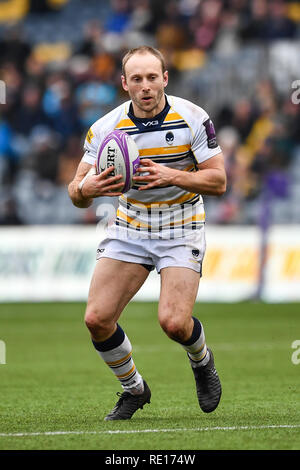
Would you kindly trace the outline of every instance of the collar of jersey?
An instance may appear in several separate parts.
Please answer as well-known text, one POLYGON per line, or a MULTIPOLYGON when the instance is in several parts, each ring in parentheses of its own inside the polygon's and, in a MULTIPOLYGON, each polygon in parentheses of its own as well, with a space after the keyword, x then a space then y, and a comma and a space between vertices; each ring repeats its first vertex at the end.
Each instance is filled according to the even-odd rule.
POLYGON ((164 121, 165 118, 169 111, 170 107, 169 103, 168 102, 167 97, 165 94, 166 103, 164 108, 160 113, 155 116, 151 118, 139 118, 134 115, 133 110, 132 102, 131 102, 129 107, 128 116, 131 120, 136 126, 139 130, 146 131, 152 131, 161 126, 164 121), (153 123, 156 122, 155 124, 153 123))

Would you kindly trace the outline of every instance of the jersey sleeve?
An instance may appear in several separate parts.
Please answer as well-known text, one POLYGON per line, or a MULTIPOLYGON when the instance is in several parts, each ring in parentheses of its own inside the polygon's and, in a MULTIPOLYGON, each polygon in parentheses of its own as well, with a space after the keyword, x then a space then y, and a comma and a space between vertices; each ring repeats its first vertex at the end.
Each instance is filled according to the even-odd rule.
POLYGON ((221 149, 217 142, 216 134, 214 126, 209 116, 205 112, 204 118, 202 114, 201 120, 196 129, 192 142, 191 149, 197 162, 197 163, 201 163, 210 158, 216 155, 221 152, 221 149))
POLYGON ((84 149, 84 154, 82 158, 82 161, 93 165, 95 162, 97 157, 97 153, 98 147, 100 143, 100 138, 96 132, 95 131, 94 127, 92 126, 87 132, 83 147, 84 149))

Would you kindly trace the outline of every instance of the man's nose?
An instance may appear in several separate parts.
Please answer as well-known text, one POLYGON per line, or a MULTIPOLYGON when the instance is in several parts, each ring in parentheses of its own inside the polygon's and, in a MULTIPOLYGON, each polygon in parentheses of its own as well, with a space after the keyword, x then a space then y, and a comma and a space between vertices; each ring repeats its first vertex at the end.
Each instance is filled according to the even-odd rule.
POLYGON ((144 79, 142 83, 142 87, 144 91, 148 91, 150 89, 149 82, 147 79, 144 79))

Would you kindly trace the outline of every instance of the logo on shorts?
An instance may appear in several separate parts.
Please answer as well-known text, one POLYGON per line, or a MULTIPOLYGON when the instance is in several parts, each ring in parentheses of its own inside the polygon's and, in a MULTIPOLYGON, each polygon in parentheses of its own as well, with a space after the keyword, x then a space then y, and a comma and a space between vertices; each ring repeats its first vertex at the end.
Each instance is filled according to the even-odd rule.
POLYGON ((197 249, 193 249, 192 252, 192 254, 194 258, 198 258, 200 254, 200 251, 197 249))
POLYGON ((167 132, 166 137, 165 135, 166 140, 169 145, 172 145, 174 141, 174 134, 171 132, 167 132))

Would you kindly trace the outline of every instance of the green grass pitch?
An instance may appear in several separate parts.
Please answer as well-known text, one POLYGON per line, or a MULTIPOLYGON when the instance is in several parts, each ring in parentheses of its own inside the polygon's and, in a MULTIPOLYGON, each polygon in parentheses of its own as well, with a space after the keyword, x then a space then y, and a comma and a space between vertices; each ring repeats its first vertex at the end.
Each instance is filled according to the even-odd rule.
POLYGON ((101 360, 92 346, 83 319, 85 305, 80 303, 4 304, 0 305, 0 339, 6 344, 6 364, 0 364, 0 446, 1 450, 36 449, 163 450, 207 449, 212 450, 293 450, 300 449, 300 365, 292 362, 292 343, 300 338, 300 304, 268 305, 261 303, 215 304, 196 304, 194 313, 204 324, 207 343, 214 351, 216 366, 222 382, 223 392, 221 402, 216 411, 210 414, 203 413, 198 406, 193 375, 183 349, 164 335, 157 322, 157 304, 133 302, 127 307, 119 322, 132 342, 135 363, 153 391, 151 404, 138 411, 131 420, 123 422, 104 422, 103 418, 116 402, 116 392, 121 389, 113 374, 101 360))

